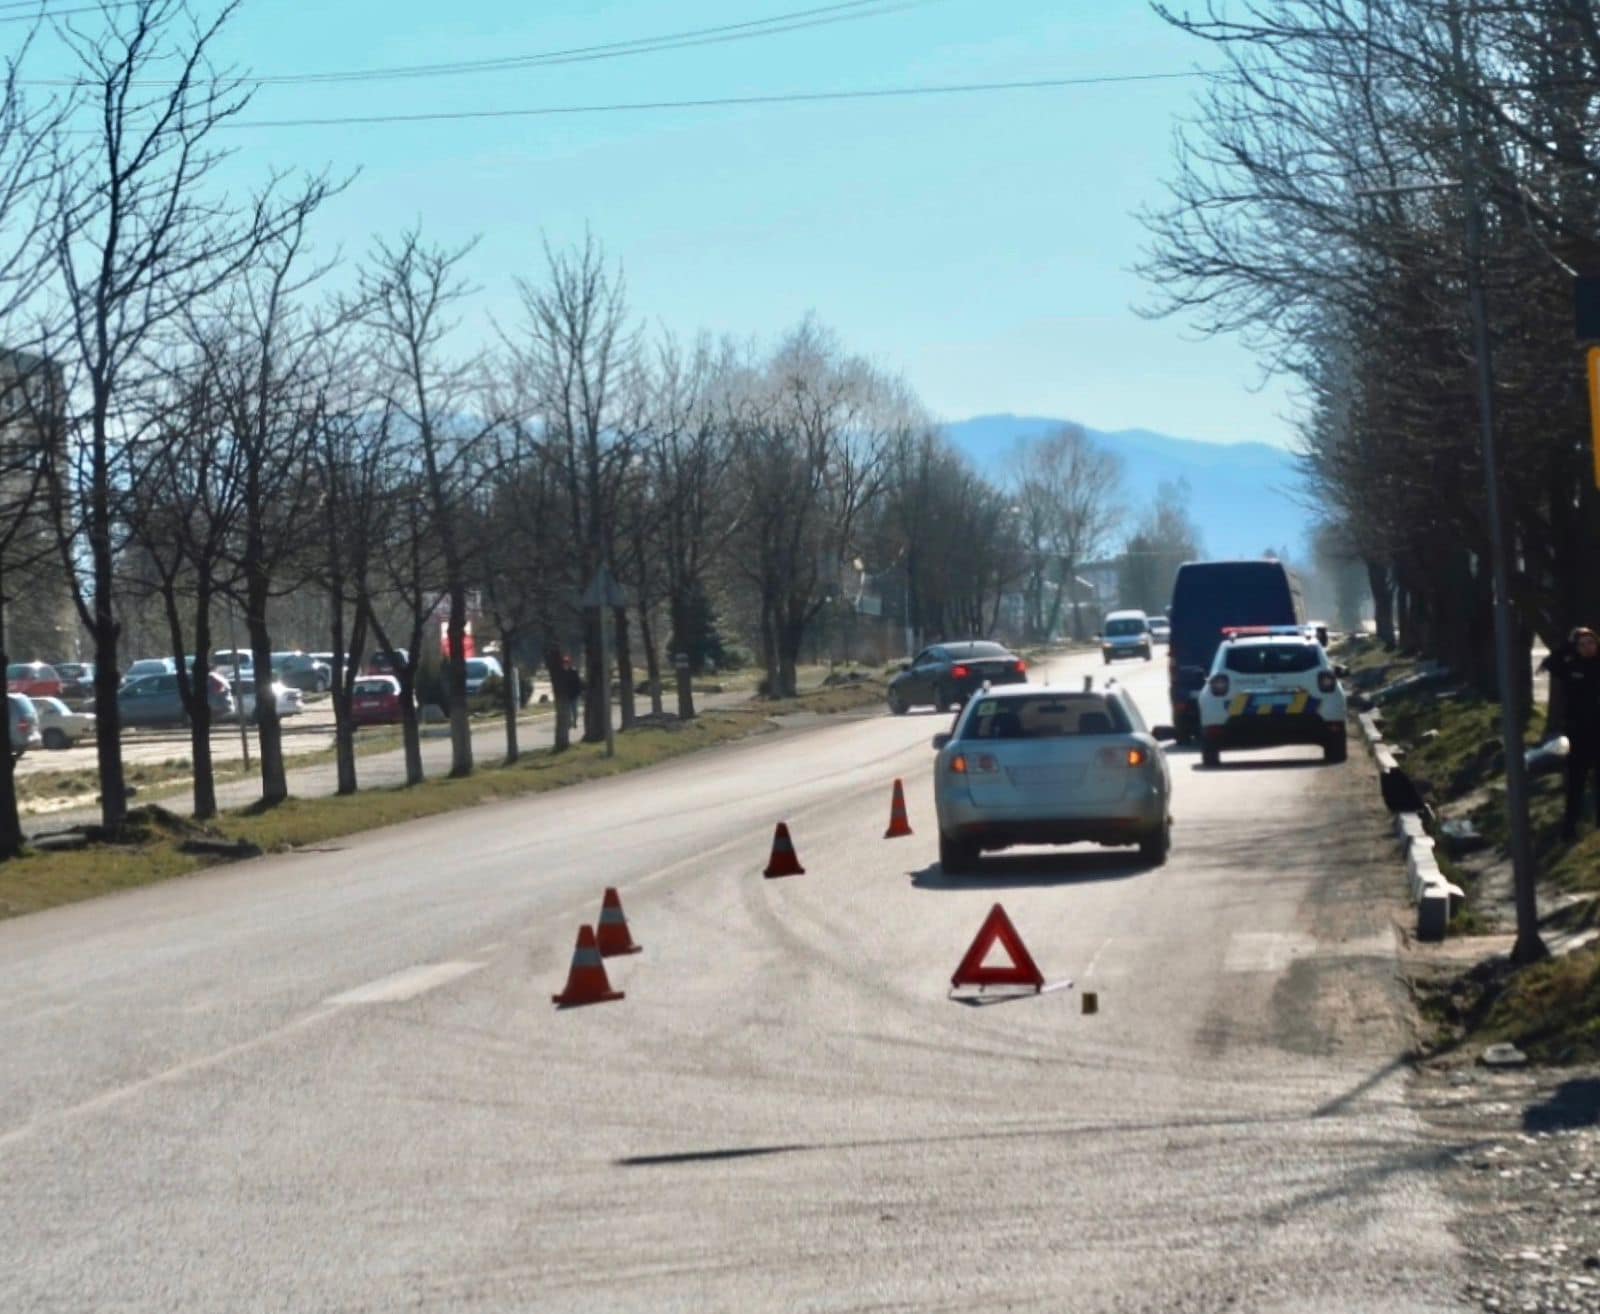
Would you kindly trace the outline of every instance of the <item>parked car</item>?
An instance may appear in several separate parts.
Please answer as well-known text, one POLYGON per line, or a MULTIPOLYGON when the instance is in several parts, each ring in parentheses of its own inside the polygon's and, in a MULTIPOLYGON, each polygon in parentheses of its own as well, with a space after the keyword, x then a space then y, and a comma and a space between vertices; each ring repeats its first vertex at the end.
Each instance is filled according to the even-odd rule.
POLYGON ((38 696, 59 697, 62 690, 62 680, 55 668, 46 663, 35 661, 9 664, 7 668, 7 692, 22 694, 29 697, 38 696))
MULTIPOLYGON (((253 676, 243 675, 232 686, 239 715, 250 721, 256 720, 256 682, 253 676)), ((279 718, 300 714, 304 709, 302 692, 279 681, 273 681, 271 686, 276 702, 279 718)))
POLYGON ((331 688, 332 678, 331 663, 319 660, 316 655, 301 652, 272 653, 272 667, 274 675, 286 686, 304 692, 326 692, 331 688))
POLYGON ((1203 764, 1217 766, 1223 748, 1256 748, 1292 744, 1320 746, 1327 763, 1342 763, 1347 759, 1346 700, 1339 680, 1345 671, 1331 662, 1323 646, 1297 626, 1247 627, 1229 630, 1218 649, 1208 681, 1199 693, 1203 764))
POLYGON ((1026 685, 992 689, 972 698, 951 733, 934 736, 938 756, 934 779, 941 867, 949 875, 976 870, 981 852, 1019 845, 1089 842, 1105 845, 1137 845, 1146 862, 1163 864, 1170 846, 1170 776, 1160 741, 1176 738, 1170 726, 1148 730, 1132 697, 1122 690, 1071 692, 1026 685))
POLYGON ((467 659, 465 663, 466 683, 466 690, 469 697, 479 694, 489 679, 504 680, 504 671, 498 659, 490 656, 467 659))
POLYGON ((1303 607, 1295 579, 1277 559, 1184 563, 1177 571, 1168 612, 1172 630, 1167 659, 1173 723, 1182 742, 1193 741, 1201 733, 1198 694, 1206 682, 1225 627, 1248 626, 1295 626, 1303 621, 1303 607))
POLYGON ((1170 625, 1166 616, 1153 616, 1148 618, 1152 638, 1156 643, 1167 644, 1170 640, 1170 625))
POLYGON ((1105 620, 1103 633, 1099 637, 1104 662, 1108 664, 1119 658, 1140 658, 1149 662, 1153 656, 1153 638, 1145 612, 1134 610, 1123 610, 1109 613, 1105 620))
POLYGON ((84 739, 93 739, 97 722, 92 714, 76 712, 59 698, 41 697, 32 700, 37 713, 44 747, 51 750, 64 750, 84 739))
POLYGON ((132 679, 148 676, 174 673, 176 667, 172 658, 147 658, 133 661, 124 674, 124 679, 132 679))
POLYGON ((56 662, 54 666, 62 682, 62 689, 58 696, 69 703, 85 701, 94 697, 95 667, 93 663, 73 662, 56 662))
POLYGON ((389 651, 374 651, 367 659, 362 673, 367 675, 394 674, 405 667, 409 661, 409 651, 403 647, 389 651))
MULTIPOLYGON (((134 678, 124 682, 118 692, 118 705, 121 722, 127 726, 187 725, 188 716, 182 700, 176 672, 134 678)), ((235 701, 227 683, 217 671, 208 673, 208 702, 213 720, 229 719, 235 716, 235 701)))
POLYGON ((230 675, 236 667, 241 671, 253 671, 253 655, 250 650, 230 649, 214 650, 210 656, 210 664, 213 669, 225 669, 230 675))
POLYGON ((393 675, 365 676, 354 683, 352 693, 352 721, 355 726, 399 723, 402 719, 402 693, 399 681, 393 675))
POLYGON ((887 693, 888 708, 896 715, 903 714, 915 705, 930 705, 939 710, 946 710, 953 704, 965 704, 972 695, 985 686, 1026 682, 1027 663, 1000 644, 986 641, 970 641, 937 645, 924 649, 891 680, 887 693))
POLYGON ((38 720, 38 715, 32 700, 24 694, 8 693, 9 746, 14 761, 21 758, 25 752, 41 747, 43 742, 38 720))

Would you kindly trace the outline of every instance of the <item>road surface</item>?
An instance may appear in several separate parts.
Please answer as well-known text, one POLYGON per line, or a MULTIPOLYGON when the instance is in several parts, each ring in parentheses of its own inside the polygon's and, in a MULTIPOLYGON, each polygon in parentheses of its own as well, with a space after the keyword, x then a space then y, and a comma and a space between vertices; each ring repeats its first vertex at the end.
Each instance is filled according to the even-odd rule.
MULTIPOLYGON (((1389 901, 1400 882, 1363 760, 1328 768, 1302 749, 1241 756, 1210 772, 1176 751, 1175 855, 1163 870, 1100 849, 989 858, 980 877, 946 878, 936 863, 927 743, 945 717, 869 715, 802 727, 580 788, 448 815, 0 925, 0 1307, 8 1311, 728 1310, 1430 1311, 1462 1308, 1438 1143, 1426 1140, 1405 1096, 1406 1003, 1396 979, 1389 901), (1047 977, 1071 988, 976 1008, 946 998, 949 974, 993 901, 1002 900, 1047 977), (604 885, 620 887, 640 954, 609 964, 623 1002, 557 1013, 577 923, 595 919, 604 885), (787 819, 807 875, 762 881, 772 826, 787 819), (914 837, 883 841, 894 777, 906 779, 914 837)), ((1154 721, 1163 710, 1160 663, 1117 670, 1154 721)), ((1103 669, 1078 655, 1053 666, 1057 682, 1103 669)))

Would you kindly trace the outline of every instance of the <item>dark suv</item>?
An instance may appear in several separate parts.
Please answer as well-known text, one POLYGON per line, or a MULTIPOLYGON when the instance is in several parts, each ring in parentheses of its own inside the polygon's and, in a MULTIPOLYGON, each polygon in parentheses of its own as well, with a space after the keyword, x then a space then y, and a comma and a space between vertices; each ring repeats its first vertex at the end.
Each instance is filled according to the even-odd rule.
POLYGON ((903 714, 915 705, 928 705, 944 711, 954 704, 963 705, 987 683, 993 685, 1027 682, 1027 667, 1023 659, 999 644, 987 641, 966 641, 937 645, 924 649, 893 678, 887 692, 888 708, 896 715, 903 714))

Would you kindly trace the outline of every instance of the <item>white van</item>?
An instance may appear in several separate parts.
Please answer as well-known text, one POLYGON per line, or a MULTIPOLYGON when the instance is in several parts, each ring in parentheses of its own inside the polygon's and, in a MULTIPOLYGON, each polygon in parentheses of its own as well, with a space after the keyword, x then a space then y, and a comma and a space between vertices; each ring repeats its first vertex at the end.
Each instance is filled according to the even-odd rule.
POLYGON ((1099 636, 1105 664, 1109 664, 1117 658, 1142 658, 1149 662, 1153 655, 1153 641, 1147 614, 1139 610, 1121 610, 1109 613, 1105 619, 1103 633, 1099 636))

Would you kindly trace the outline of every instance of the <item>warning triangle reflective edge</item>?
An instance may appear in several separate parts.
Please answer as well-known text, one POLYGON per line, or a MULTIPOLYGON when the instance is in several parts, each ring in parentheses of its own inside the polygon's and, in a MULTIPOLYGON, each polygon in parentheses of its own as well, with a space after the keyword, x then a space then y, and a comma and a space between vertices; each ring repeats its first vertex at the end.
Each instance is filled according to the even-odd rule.
POLYGON ((952 986, 1025 985, 1040 991, 1045 984, 1044 978, 1002 906, 997 902, 991 910, 952 978, 952 986), (1013 964, 1008 967, 984 966, 983 961, 997 941, 1003 945, 1013 964))

